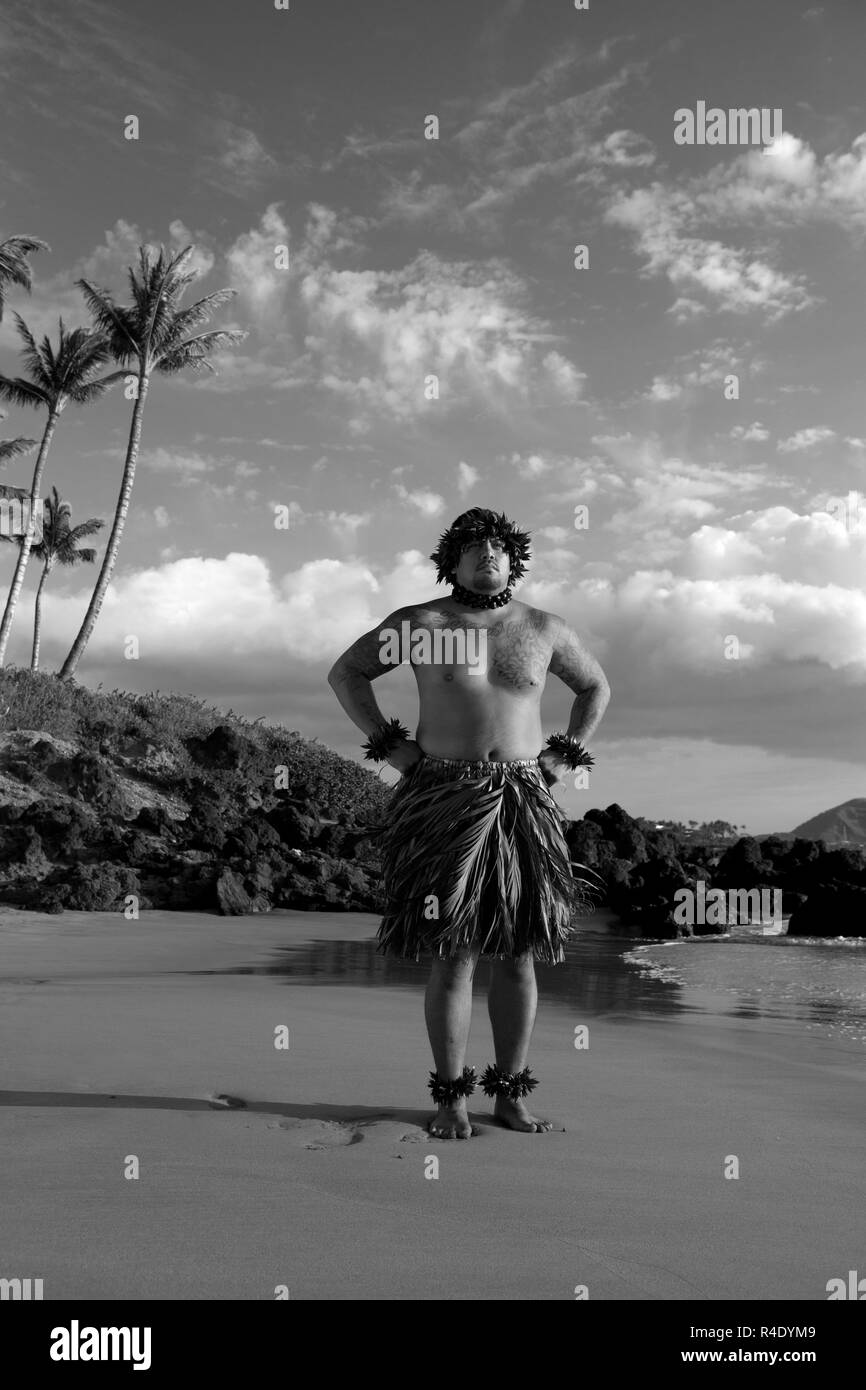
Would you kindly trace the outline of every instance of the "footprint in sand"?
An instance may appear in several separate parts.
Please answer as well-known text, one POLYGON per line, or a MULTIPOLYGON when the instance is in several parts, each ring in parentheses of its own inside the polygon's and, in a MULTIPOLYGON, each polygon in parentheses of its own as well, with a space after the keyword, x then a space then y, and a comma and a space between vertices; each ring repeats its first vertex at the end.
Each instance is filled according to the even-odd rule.
POLYGON ((276 1127, 287 1133, 294 1146, 310 1150, 325 1151, 354 1145, 366 1139, 379 1143, 419 1143, 429 1138, 421 1127, 406 1131, 405 1126, 388 1114, 384 1114, 378 1117, 344 1121, 288 1117, 278 1122, 276 1127))
POLYGON ((288 1118, 280 1121, 278 1127, 282 1130, 287 1131, 295 1146, 310 1150, 326 1151, 351 1145, 361 1142, 364 1137, 353 1124, 326 1120, 288 1118))

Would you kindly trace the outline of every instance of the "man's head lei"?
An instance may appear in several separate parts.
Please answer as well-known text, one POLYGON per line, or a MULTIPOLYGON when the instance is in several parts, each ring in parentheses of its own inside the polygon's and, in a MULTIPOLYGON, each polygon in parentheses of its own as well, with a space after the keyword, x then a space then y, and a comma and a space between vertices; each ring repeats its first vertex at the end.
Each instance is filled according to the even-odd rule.
POLYGON ((530 533, 518 529, 504 514, 481 508, 473 508, 459 516, 441 536, 436 549, 429 557, 437 566, 437 582, 456 583, 456 573, 463 549, 466 545, 486 539, 499 540, 503 545, 510 559, 509 585, 523 577, 531 554, 529 546, 530 533))

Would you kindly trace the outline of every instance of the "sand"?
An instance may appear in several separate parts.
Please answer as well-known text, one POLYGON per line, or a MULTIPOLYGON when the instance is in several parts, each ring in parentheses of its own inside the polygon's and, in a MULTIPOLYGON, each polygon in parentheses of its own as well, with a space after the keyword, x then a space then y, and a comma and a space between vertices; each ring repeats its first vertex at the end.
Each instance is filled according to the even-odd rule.
MULTIPOLYGON (((244 918, 153 912, 132 923, 114 914, 41 915, 7 909, 0 912, 0 1148, 2 1277, 43 1278, 45 1299, 270 1299, 285 1285, 291 1299, 570 1299, 585 1285, 591 1300, 826 1299, 826 1282, 863 1263, 862 1060, 808 1034, 796 1038, 755 1021, 687 1014, 652 1022, 617 1014, 577 1017, 541 1006, 530 1062, 541 1080, 535 1107, 562 1127, 547 1135, 519 1135, 496 1128, 480 1092, 471 1111, 480 1135, 460 1144, 426 1136, 428 1055, 420 992, 398 987, 302 983, 278 975, 209 973, 273 962, 275 949, 297 940, 360 940, 374 935, 377 918, 289 912, 244 918), (574 1049, 574 1026, 590 1024, 589 1050, 574 1049), (289 1050, 274 1048, 275 1028, 289 1027, 289 1050), (739 1159, 739 1179, 723 1176, 729 1154, 739 1159), (140 1176, 125 1177, 134 1157, 140 1176)), ((468 1060, 481 1068, 493 1057, 484 998, 477 998, 468 1060)))

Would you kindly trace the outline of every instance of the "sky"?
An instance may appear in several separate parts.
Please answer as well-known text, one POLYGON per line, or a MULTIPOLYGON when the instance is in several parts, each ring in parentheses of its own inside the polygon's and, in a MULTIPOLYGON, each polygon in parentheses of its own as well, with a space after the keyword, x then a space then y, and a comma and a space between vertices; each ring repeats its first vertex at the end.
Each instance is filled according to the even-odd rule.
MULTIPOLYGON (((617 801, 633 815, 698 820, 721 817, 758 833, 785 829, 866 790, 866 400, 864 396, 866 189, 865 6, 858 0, 659 1, 466 0, 292 0, 287 10, 268 0, 75 0, 5 0, 0 15, 0 236, 35 234, 52 248, 33 257, 33 293, 11 289, 0 331, 0 373, 19 374, 15 310, 37 335, 88 321, 76 278, 88 278, 122 298, 138 244, 193 245, 201 277, 187 298, 231 285, 238 294, 213 322, 247 331, 242 346, 215 356, 216 375, 155 379, 146 405, 140 463, 114 581, 77 677, 90 687, 177 691, 281 724, 361 762, 361 739, 324 680, 336 655, 398 606, 445 592, 428 557, 443 530, 468 506, 501 510, 532 535, 532 564, 515 597, 564 616, 603 665, 612 687, 589 789, 558 789, 569 815, 617 801), (675 142, 676 112, 699 104, 782 112, 776 138, 766 144, 675 142)), ((131 405, 116 388, 97 404, 64 412, 45 471, 80 520, 114 516, 131 405)), ((42 665, 57 669, 81 623, 97 566, 53 572, 44 593, 42 665)), ((373 687, 384 714, 417 723, 414 678, 404 666, 373 687)), ((7 656, 28 662, 37 565, 29 569, 7 656)), ((542 703, 545 733, 566 726, 573 695, 552 675, 542 703)), ((0 437, 39 436, 43 418, 9 406, 0 437)), ((8 463, 0 482, 28 486, 35 454, 8 463)), ((0 586, 8 584, 15 552, 2 546, 0 586)))

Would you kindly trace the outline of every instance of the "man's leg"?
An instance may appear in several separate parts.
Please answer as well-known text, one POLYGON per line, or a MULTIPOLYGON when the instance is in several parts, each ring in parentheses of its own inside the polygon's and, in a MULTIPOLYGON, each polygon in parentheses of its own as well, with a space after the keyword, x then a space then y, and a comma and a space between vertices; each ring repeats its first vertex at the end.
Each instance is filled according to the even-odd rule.
MULTIPOLYGON (((473 976, 478 957, 478 948, 466 948, 453 957, 442 959, 435 956, 425 995, 425 1018, 436 1070, 443 1080, 461 1077, 464 1066, 471 1018, 473 976)), ((454 1104, 441 1106, 429 1127, 430 1133, 443 1138, 471 1138, 472 1130, 467 1114, 466 1099, 462 1096, 454 1104)))
MULTIPOLYGON (((537 989, 532 952, 520 956, 492 961, 488 998, 488 1009, 493 1032, 496 1066, 509 1073, 522 1071, 525 1066, 537 1008, 537 989)), ((527 1132, 543 1132, 552 1128, 552 1122, 537 1118, 529 1112, 523 1099, 514 1100, 498 1096, 495 1105, 495 1115, 511 1128, 527 1132)))

